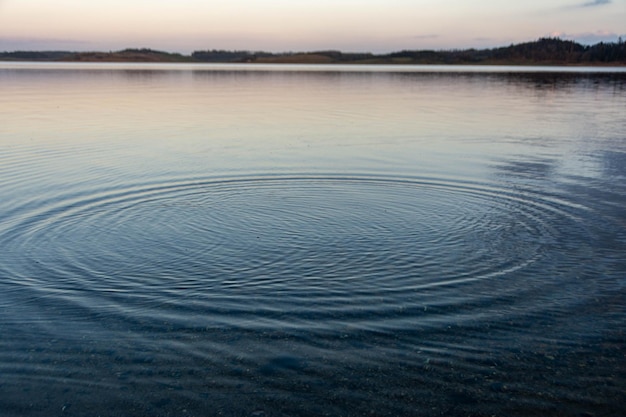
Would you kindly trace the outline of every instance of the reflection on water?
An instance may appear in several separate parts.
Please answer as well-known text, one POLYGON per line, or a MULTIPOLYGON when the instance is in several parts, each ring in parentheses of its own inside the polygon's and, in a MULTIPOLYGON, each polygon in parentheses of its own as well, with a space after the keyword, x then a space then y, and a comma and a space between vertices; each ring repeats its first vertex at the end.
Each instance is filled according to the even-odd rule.
POLYGON ((4 64, 0 69, 2 120, 0 127, 0 248, 0 409, 8 415, 230 415, 234 416, 333 415, 619 415, 626 400, 623 333, 626 260, 625 105, 625 71, 514 71, 510 68, 401 68, 194 66, 4 64))

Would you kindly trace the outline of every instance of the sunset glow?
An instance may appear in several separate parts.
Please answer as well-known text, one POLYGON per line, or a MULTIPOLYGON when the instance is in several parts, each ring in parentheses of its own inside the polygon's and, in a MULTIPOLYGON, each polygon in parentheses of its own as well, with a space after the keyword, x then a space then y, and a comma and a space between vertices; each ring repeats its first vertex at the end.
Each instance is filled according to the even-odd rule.
POLYGON ((586 43, 615 41, 626 33, 626 0, 532 0, 517 3, 481 1, 469 2, 458 0, 397 0, 392 2, 380 0, 343 0, 331 2, 326 0, 270 0, 263 2, 248 0, 231 0, 226 2, 191 0, 130 0, 92 1, 64 0, 54 1, 32 0, 0 0, 0 51, 28 49, 99 50, 117 50, 129 47, 144 47, 186 53, 201 49, 236 49, 278 51, 332 49, 347 51, 386 52, 405 49, 437 49, 499 46, 554 35, 586 43))

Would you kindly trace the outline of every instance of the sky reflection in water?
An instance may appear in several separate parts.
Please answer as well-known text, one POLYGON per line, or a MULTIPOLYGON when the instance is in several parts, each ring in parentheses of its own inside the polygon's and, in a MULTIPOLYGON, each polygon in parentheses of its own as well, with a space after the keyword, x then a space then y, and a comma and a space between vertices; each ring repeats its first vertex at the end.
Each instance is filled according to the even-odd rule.
POLYGON ((485 72, 362 71, 284 67, 289 71, 173 66, 62 66, 4 64, 0 67, 1 149, 0 294, 0 373, 0 409, 16 415, 170 414, 277 415, 442 415, 616 414, 624 402, 623 312, 626 235, 625 73, 485 72))

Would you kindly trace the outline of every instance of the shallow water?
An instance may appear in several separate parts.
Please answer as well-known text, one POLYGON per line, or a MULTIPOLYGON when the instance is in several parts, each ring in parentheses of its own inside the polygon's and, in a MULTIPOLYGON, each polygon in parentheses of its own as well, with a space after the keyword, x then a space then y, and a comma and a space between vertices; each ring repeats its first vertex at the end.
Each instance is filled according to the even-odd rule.
POLYGON ((0 248, 0 414, 9 416, 90 415, 206 416, 385 415, 620 415, 626 402, 625 323, 626 311, 626 73, 623 69, 364 67, 1 63, 0 68, 0 248))

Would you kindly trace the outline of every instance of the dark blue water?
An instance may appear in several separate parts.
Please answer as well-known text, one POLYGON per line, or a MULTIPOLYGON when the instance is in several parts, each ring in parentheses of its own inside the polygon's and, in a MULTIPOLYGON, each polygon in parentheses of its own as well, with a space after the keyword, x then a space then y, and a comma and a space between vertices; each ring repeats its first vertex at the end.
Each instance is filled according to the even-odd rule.
POLYGON ((402 69, 323 67, 269 67, 3 64, 0 68, 0 354, 0 416, 299 416, 498 415, 619 416, 626 402, 626 297, 626 72, 619 70, 514 70, 510 68, 402 69))

